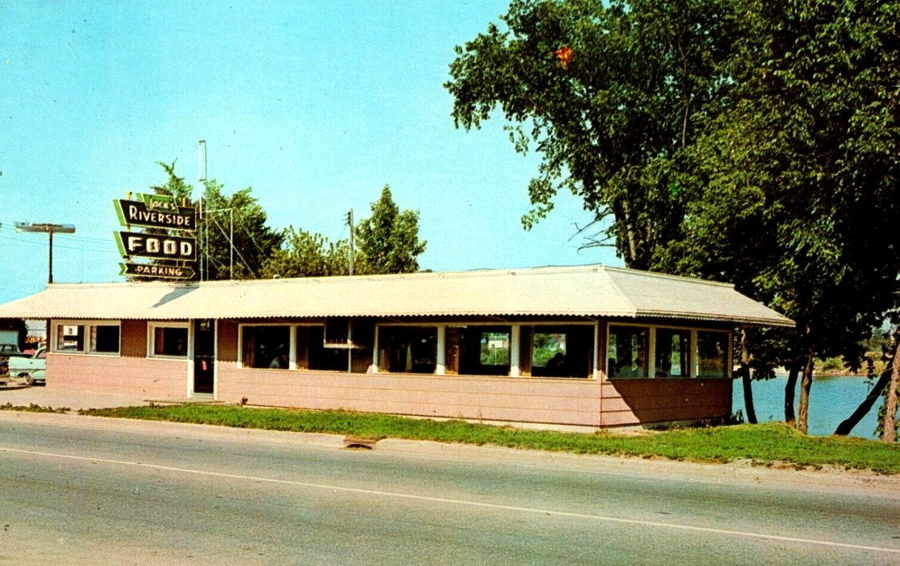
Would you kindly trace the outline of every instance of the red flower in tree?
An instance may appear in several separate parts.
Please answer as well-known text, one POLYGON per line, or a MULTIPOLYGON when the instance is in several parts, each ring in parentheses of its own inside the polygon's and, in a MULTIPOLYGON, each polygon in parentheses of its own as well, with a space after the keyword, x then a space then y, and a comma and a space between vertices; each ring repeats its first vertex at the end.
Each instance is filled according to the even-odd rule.
POLYGON ((572 61, 574 54, 573 50, 569 46, 565 45, 555 51, 554 53, 560 62, 561 66, 565 69, 567 68, 569 63, 572 61))

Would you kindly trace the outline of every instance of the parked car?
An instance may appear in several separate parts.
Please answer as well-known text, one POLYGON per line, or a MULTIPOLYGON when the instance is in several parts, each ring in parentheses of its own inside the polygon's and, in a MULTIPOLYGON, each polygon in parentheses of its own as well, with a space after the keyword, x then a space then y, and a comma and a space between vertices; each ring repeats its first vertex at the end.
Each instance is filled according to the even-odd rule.
POLYGON ((7 374, 7 360, 12 356, 22 355, 17 345, 3 343, 5 344, 0 344, 0 375, 7 374))
POLYGON ((23 378, 26 384, 44 384, 46 373, 46 348, 39 348, 33 355, 28 357, 22 356, 11 356, 8 361, 8 372, 11 377, 16 377, 23 378))

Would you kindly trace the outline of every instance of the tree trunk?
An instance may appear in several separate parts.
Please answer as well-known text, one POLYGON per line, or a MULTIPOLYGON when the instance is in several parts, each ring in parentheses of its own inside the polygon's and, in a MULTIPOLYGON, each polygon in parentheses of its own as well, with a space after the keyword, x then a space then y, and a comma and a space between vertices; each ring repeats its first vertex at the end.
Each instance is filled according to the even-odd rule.
POLYGON ((750 357, 747 339, 747 333, 745 329, 741 331, 741 359, 739 372, 741 376, 747 420, 749 424, 757 424, 757 418, 754 404, 750 369, 749 365, 750 357))
POLYGON ((742 380, 743 391, 747 420, 748 424, 758 424, 754 403, 751 382, 751 377, 749 367, 742 365, 740 369, 742 380))
POLYGON ((790 365, 788 379, 785 388, 785 399, 784 404, 785 422, 792 426, 795 424, 796 418, 794 404, 797 380, 799 375, 799 366, 795 363, 790 365))
POLYGON ((805 434, 809 433, 808 431, 809 396, 812 382, 814 367, 814 354, 810 350, 807 355, 802 374, 800 393, 800 401, 798 411, 798 417, 796 425, 797 430, 805 434))
POLYGON ((836 435, 848 435, 861 419, 867 415, 889 382, 891 375, 890 371, 886 369, 881 375, 875 385, 855 411, 846 419, 839 424, 834 433, 836 435))
POLYGON ((883 420, 882 435, 882 440, 887 443, 894 443, 896 439, 896 417, 898 397, 898 389, 900 389, 900 347, 900 327, 894 334, 893 354, 891 368, 891 378, 885 403, 885 411, 883 420))

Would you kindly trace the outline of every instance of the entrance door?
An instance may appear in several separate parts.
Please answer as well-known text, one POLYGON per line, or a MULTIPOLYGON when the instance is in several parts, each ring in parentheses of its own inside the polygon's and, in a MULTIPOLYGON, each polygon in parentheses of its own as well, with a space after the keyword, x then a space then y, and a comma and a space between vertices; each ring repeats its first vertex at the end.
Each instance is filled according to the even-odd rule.
POLYGON ((215 325, 213 320, 207 319, 193 321, 194 360, 193 393, 214 394, 215 333, 215 325))

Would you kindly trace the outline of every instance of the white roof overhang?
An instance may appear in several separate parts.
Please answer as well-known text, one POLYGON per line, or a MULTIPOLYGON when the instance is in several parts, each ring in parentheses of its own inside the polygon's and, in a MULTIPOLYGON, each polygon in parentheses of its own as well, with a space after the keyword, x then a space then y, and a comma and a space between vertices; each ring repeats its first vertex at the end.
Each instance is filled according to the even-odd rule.
POLYGON ((791 320, 734 290, 732 285, 626 269, 597 266, 579 266, 439 273, 261 280, 217 281, 184 284, 152 283, 54 284, 34 295, 0 306, 0 317, 72 319, 140 319, 155 320, 344 317, 459 317, 463 316, 661 318, 724 322, 737 325, 794 326, 791 320))

